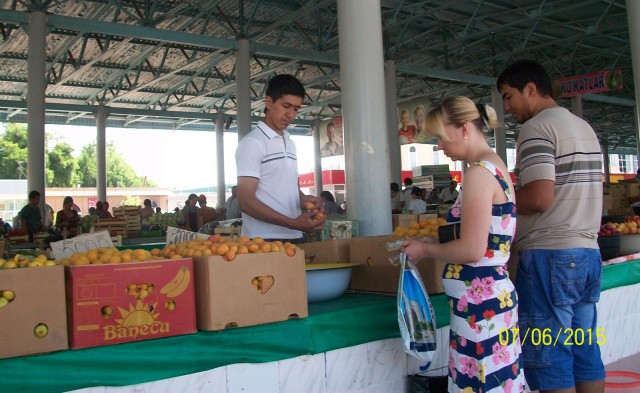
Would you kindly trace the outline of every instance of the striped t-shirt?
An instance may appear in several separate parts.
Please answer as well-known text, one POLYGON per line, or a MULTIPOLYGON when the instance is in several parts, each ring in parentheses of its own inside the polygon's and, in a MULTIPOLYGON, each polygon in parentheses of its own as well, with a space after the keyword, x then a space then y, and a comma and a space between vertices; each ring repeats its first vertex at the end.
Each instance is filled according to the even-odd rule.
POLYGON ((532 181, 547 179, 555 182, 555 197, 551 208, 545 212, 528 215, 522 214, 518 217, 515 245, 517 251, 528 249, 598 248, 596 235, 600 225, 602 206, 602 156, 600 146, 594 131, 589 124, 562 107, 546 108, 522 125, 517 141, 516 188, 521 188, 532 181))

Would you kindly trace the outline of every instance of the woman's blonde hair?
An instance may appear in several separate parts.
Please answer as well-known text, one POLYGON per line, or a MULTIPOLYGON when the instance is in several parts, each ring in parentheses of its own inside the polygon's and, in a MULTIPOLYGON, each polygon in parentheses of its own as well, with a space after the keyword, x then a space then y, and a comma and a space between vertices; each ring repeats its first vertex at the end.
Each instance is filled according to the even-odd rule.
POLYGON ((482 132, 484 126, 491 129, 499 126, 496 112, 491 106, 482 104, 475 104, 472 100, 467 97, 461 96, 446 97, 440 105, 430 110, 426 117, 425 123, 427 134, 444 140, 449 141, 445 128, 444 112, 446 112, 448 119, 447 123, 460 127, 467 122, 471 122, 482 132))

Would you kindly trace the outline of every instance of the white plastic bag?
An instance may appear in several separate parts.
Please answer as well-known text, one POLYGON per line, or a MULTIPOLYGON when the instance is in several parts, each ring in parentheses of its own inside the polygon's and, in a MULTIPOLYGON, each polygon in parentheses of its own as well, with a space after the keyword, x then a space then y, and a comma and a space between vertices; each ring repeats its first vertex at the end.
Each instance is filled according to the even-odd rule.
POLYGON ((399 280, 397 301, 398 321, 405 352, 423 362, 419 370, 424 371, 428 369, 436 349, 436 335, 435 314, 418 270, 412 262, 408 261, 405 253, 400 253, 399 258, 401 269, 399 280))

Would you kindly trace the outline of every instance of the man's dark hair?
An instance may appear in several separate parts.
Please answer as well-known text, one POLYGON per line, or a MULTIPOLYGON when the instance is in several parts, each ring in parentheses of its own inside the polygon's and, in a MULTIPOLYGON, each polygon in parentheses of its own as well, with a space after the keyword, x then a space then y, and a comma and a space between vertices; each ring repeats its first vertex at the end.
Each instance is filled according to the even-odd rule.
POLYGON ((550 77, 544 68, 538 63, 532 60, 524 60, 517 61, 508 66, 499 76, 495 85, 499 91, 501 86, 506 85, 516 89, 522 92, 527 83, 531 82, 535 84, 540 95, 544 97, 552 96, 552 82, 550 77))
POLYGON ((29 193, 28 198, 30 200, 32 200, 36 198, 41 196, 40 192, 34 190, 29 193))
POLYGON ((405 178, 404 180, 404 184, 405 186, 409 186, 413 184, 412 179, 413 178, 405 178))
POLYGON ((335 200, 331 192, 327 191, 322 191, 321 194, 321 196, 325 198, 326 200, 331 202, 335 202, 335 200))
POLYGON ((304 99, 305 95, 305 90, 303 85, 297 78, 292 75, 286 74, 282 74, 273 77, 269 82, 266 91, 266 96, 271 97, 273 101, 276 101, 284 95, 292 95, 300 97, 304 99))
POLYGON ((392 191, 399 192, 400 190, 400 188, 398 184, 394 182, 393 182, 391 183, 390 184, 390 190, 392 191))

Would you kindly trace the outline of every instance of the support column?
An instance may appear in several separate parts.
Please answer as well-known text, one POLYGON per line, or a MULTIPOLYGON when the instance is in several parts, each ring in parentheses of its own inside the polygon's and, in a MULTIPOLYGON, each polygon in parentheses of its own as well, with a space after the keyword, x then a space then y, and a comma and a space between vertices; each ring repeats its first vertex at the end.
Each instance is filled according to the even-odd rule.
POLYGON ((217 195, 216 208, 224 207, 226 199, 226 185, 225 178, 224 155, 224 133, 225 115, 220 108, 217 114, 215 127, 216 137, 216 156, 217 178, 217 195))
POLYGON ((384 62, 382 44, 381 9, 379 0, 362 1, 346 0, 338 0, 339 51, 342 92, 343 125, 345 138, 346 178, 348 213, 349 218, 359 221, 360 236, 388 235, 392 232, 391 218, 391 206, 389 202, 389 156, 386 127, 387 123, 384 78, 384 62))
POLYGON ((106 127, 107 111, 105 105, 101 105, 97 107, 96 120, 97 131, 96 146, 96 166, 97 170, 96 179, 96 190, 98 201, 106 201, 107 197, 107 191, 106 156, 106 127))
POLYGON ((626 0, 626 11, 629 33, 629 40, 631 53, 633 73, 635 92, 635 100, 636 104, 634 112, 635 116, 635 125, 637 144, 637 151, 640 152, 640 112, 639 108, 640 102, 640 50, 637 45, 640 45, 640 26, 637 22, 640 17, 640 3, 636 0, 626 0))
POLYGON ((29 82, 27 88, 27 110, 29 115, 27 122, 27 192, 38 191, 41 195, 39 207, 43 225, 46 211, 45 206, 45 116, 46 72, 45 67, 46 51, 47 17, 44 11, 31 11, 29 15, 28 36, 28 78, 29 82))
POLYGON ((322 169, 321 159, 320 126, 320 120, 315 120, 313 125, 312 132, 314 151, 314 180, 315 194, 318 198, 323 190, 322 169))
POLYGON ((239 140, 250 132, 251 128, 251 99, 250 76, 250 43, 248 39, 242 38, 238 40, 238 50, 236 56, 236 86, 237 90, 236 94, 237 108, 237 131, 239 140))
POLYGON ((580 95, 571 97, 571 107, 572 113, 578 117, 583 118, 582 97, 583 96, 580 95))
POLYGON ((389 157, 389 174, 390 182, 395 182, 402 185, 401 166, 401 151, 398 132, 398 113, 397 96, 396 63, 392 59, 385 62, 385 90, 386 100, 387 130, 389 157))
POLYGON ((605 140, 601 146, 601 151, 603 155, 603 161, 604 179, 604 183, 609 186, 611 181, 610 176, 610 172, 608 146, 608 144, 605 140))
POLYGON ((508 168, 507 156, 506 137, 504 118, 504 106, 502 98, 494 83, 492 87, 492 106, 496 112, 499 125, 498 127, 494 129, 494 135, 496 154, 498 154, 508 168))

